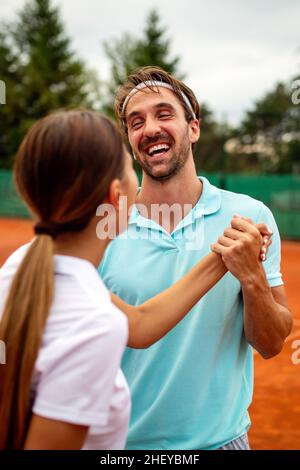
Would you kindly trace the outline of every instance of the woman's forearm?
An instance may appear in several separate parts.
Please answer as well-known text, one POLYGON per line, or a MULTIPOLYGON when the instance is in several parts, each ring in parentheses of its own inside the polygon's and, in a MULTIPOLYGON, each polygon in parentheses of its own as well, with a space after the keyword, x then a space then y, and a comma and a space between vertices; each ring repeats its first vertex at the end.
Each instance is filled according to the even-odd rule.
POLYGON ((161 338, 175 326, 192 308, 203 296, 212 287, 220 280, 227 270, 220 256, 213 253, 210 253, 201 260, 196 266, 177 282, 169 288, 138 306, 130 306, 113 294, 112 295, 112 301, 127 315, 129 324, 129 333, 128 346, 134 348, 147 348, 161 338))

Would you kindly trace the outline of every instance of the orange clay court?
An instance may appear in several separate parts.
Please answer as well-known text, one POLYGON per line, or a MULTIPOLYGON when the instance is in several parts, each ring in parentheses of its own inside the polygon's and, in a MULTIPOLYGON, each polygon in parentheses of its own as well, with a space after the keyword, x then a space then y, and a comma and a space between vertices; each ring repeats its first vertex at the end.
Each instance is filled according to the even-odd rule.
MULTIPOLYGON (((254 399, 250 411, 252 422, 250 433, 250 444, 253 449, 279 449, 300 449, 300 364, 294 365, 291 360, 292 354, 296 352, 292 347, 293 341, 300 339, 300 243, 285 241, 282 244, 282 269, 289 302, 294 318, 294 325, 293 330, 280 355, 270 360, 263 360, 259 355, 255 353, 255 378, 254 399)), ((22 244, 30 240, 33 234, 30 222, 26 220, 0 219, 0 267, 10 253, 22 244)))

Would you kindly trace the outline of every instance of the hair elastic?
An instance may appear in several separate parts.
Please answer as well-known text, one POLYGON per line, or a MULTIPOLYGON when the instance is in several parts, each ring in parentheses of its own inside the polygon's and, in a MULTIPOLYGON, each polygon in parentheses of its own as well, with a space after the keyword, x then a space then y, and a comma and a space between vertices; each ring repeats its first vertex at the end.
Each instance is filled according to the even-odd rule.
POLYGON ((59 235, 61 227, 58 223, 54 222, 41 222, 43 221, 36 223, 34 227, 34 231, 36 235, 48 235, 52 238, 54 239, 59 235))

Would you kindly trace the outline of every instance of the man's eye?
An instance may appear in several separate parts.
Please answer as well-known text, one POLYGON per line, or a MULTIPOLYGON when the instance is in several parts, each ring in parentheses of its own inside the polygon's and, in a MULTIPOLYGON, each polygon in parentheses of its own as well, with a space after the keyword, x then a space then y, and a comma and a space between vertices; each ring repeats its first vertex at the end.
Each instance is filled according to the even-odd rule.
POLYGON ((157 117, 164 119, 170 118, 171 115, 168 113, 162 113, 157 117))
POLYGON ((131 127, 135 129, 139 127, 143 124, 143 121, 139 120, 140 121, 134 121, 131 125, 131 127))

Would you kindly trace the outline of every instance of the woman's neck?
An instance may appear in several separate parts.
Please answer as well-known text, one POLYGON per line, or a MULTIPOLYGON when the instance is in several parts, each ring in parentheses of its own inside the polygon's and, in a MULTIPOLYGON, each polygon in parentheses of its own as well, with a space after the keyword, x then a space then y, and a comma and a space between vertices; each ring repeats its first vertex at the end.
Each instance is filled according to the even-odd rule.
POLYGON ((100 240, 97 236, 95 226, 90 226, 78 233, 69 233, 63 234, 56 239, 55 242, 54 253, 60 255, 71 256, 81 258, 91 262, 97 269, 99 265, 105 250, 109 243, 109 239, 100 240))

